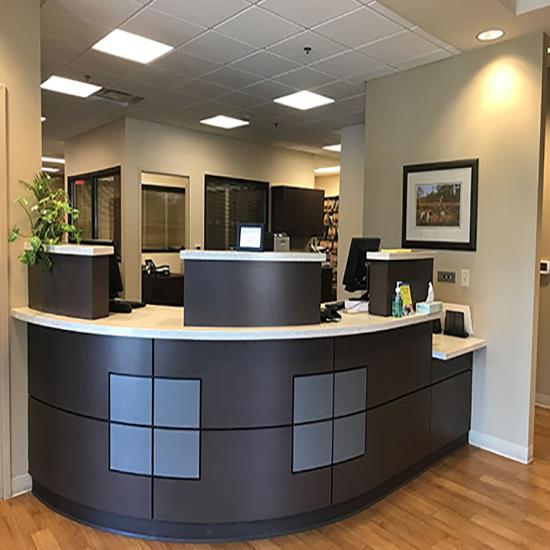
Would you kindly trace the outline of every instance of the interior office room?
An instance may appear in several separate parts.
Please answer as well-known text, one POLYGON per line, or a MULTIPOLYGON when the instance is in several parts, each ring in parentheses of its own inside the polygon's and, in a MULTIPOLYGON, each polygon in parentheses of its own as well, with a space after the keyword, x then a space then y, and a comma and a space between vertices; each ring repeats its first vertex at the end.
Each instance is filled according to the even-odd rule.
POLYGON ((299 0, 0 0, 0 549, 27 550, 212 548, 339 548, 347 550, 490 548, 548 548, 550 521, 550 0, 299 0))

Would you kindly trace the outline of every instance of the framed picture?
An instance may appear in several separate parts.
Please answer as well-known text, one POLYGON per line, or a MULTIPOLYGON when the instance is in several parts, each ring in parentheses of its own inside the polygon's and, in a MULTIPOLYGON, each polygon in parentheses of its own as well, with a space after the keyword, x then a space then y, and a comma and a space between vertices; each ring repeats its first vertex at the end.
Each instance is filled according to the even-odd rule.
POLYGON ((479 159, 404 166, 403 197, 402 244, 405 248, 419 248, 476 251, 477 241, 477 214, 479 159))

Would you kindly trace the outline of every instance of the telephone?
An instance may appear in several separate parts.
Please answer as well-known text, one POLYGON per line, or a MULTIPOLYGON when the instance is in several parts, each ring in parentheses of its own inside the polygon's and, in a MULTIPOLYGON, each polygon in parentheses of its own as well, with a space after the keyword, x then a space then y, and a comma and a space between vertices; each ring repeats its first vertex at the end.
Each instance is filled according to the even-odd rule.
POLYGON ((149 259, 145 259, 145 265, 142 266, 142 271, 147 274, 151 275, 164 276, 170 276, 170 266, 166 265, 159 266, 157 267, 153 260, 149 259))

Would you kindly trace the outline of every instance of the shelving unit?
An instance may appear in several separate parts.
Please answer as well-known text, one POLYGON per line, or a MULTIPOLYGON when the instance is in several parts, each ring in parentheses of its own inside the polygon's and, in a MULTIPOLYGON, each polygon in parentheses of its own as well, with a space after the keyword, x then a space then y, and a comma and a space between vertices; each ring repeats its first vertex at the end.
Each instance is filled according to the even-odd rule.
POLYGON ((325 197, 324 204, 324 236, 321 242, 321 246, 325 247, 330 253, 330 261, 332 269, 332 282, 333 300, 336 300, 338 273, 338 235, 339 213, 339 196, 334 197, 325 197))

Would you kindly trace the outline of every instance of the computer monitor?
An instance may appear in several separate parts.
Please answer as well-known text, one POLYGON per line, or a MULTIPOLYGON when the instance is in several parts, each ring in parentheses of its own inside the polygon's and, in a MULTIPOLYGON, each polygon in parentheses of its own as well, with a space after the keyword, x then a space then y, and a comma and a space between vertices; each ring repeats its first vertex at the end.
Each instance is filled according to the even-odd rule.
POLYGON ((123 284, 119 266, 119 254, 113 241, 103 240, 96 240, 92 239, 86 240, 81 240, 81 244, 100 246, 111 246, 115 249, 115 253, 109 257, 109 298, 114 299, 119 297, 119 293, 123 291, 123 284))
POLYGON ((361 299, 368 300, 369 282, 369 276, 366 256, 368 252, 376 252, 380 250, 381 238, 352 238, 345 271, 343 282, 346 291, 351 292, 362 291, 366 292, 361 299))

